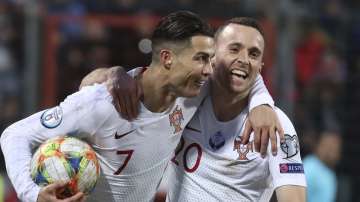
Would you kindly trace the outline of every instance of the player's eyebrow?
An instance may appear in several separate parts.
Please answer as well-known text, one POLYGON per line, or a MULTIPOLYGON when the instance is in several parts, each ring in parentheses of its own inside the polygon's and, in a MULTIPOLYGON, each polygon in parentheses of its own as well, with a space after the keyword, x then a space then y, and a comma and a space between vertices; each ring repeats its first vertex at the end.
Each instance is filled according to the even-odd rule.
MULTIPOLYGON (((243 44, 239 42, 233 42, 229 44, 228 43, 228 47, 238 47, 236 48, 240 47, 243 47, 243 44)), ((248 49, 251 51, 255 51, 253 52, 259 53, 261 54, 262 52, 258 46, 254 46, 248 49)))
POLYGON ((206 52, 200 51, 202 52, 199 52, 195 55, 202 55, 209 56, 211 55, 207 52, 206 52))
POLYGON ((262 52, 258 47, 254 47, 250 48, 250 50, 251 52, 255 52, 259 54, 263 53, 262 52))
POLYGON ((213 53, 211 53, 200 51, 202 52, 197 52, 194 57, 204 56, 208 58, 212 57, 213 53))
POLYGON ((244 45, 242 43, 238 42, 233 42, 227 45, 229 47, 241 47, 244 45))

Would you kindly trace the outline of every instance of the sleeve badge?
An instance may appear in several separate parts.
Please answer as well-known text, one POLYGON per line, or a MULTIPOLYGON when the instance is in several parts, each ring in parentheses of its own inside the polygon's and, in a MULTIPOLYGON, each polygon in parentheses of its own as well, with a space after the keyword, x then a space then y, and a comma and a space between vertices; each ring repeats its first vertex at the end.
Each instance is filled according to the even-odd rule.
POLYGON ((281 149, 286 155, 285 159, 290 158, 296 155, 299 151, 299 144, 298 139, 296 135, 291 136, 287 134, 285 134, 285 142, 280 145, 281 149))
POLYGON ((43 112, 43 113, 41 116, 40 121, 43 126, 50 129, 55 128, 60 125, 62 121, 62 117, 63 115, 61 107, 57 106, 58 107, 54 107, 43 112))

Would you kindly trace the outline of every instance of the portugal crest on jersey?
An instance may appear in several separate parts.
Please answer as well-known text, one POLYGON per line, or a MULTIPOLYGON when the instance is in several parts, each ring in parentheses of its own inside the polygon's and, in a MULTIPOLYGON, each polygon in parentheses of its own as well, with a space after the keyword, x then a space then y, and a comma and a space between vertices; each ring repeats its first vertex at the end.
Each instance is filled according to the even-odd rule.
POLYGON ((252 141, 249 141, 249 143, 245 145, 243 144, 241 144, 241 137, 237 136, 234 141, 233 151, 234 150, 236 150, 239 155, 238 158, 238 160, 249 160, 248 155, 249 151, 252 152, 253 152, 253 146, 252 141))
POLYGON ((169 113, 169 118, 170 126, 173 126, 175 130, 174 129, 174 134, 180 132, 182 130, 181 125, 182 121, 184 120, 182 112, 182 111, 181 107, 180 110, 177 104, 174 110, 170 115, 169 113))

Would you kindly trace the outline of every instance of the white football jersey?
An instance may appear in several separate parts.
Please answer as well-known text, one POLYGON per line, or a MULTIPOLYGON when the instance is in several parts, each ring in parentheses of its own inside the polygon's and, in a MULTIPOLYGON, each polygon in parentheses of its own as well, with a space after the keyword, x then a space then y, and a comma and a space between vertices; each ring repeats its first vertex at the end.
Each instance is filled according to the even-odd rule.
POLYGON ((245 145, 240 144, 243 127, 247 117, 248 112, 248 108, 242 111, 237 117, 230 121, 226 122, 221 122, 217 120, 214 114, 210 96, 207 96, 203 104, 199 107, 198 111, 184 130, 183 137, 168 168, 166 177, 168 188, 167 201, 179 201, 183 202, 198 201, 204 201, 208 202, 217 201, 269 201, 274 189, 283 185, 295 185, 306 186, 302 162, 300 156, 298 139, 294 128, 287 116, 280 109, 274 108, 285 131, 286 142, 281 145, 278 140, 278 156, 272 156, 269 143, 268 155, 263 159, 255 150, 253 143, 253 133, 251 136, 249 144, 245 145))
MULTIPOLYGON (((206 94, 208 88, 204 86, 199 96, 192 98, 178 98, 168 110, 162 113, 151 113, 142 104, 139 117, 135 121, 129 122, 121 118, 113 106, 111 96, 108 92, 105 85, 95 85, 90 87, 85 87, 80 91, 70 96, 58 106, 35 114, 12 125, 5 130, 1 137, 1 145, 5 158, 7 171, 20 199, 29 202, 36 201, 40 188, 30 179, 30 162, 34 149, 47 139, 60 135, 71 135, 87 141, 97 153, 101 168, 100 178, 92 194, 88 197, 88 201, 147 201, 151 201, 154 196, 168 162, 173 155, 174 150, 178 144, 182 132, 206 94)), ((266 103, 272 105, 273 101, 259 76, 252 92, 252 97, 260 98, 249 102, 255 106, 266 103)), ((135 77, 143 68, 138 68, 128 73, 135 77)))
POLYGON ((88 197, 88 201, 132 201, 136 202, 143 201, 152 201, 165 169, 180 139, 182 131, 193 115, 201 101, 203 96, 199 96, 195 98, 178 98, 170 108, 162 113, 153 113, 149 111, 142 104, 139 117, 134 121, 130 122, 121 118, 113 106, 111 97, 104 84, 84 87, 81 91, 70 96, 58 106, 35 114, 14 124, 5 130, 1 138, 1 145, 5 156, 8 173, 21 200, 26 201, 36 201, 39 189, 30 177, 30 161, 33 150, 43 142, 52 137, 65 134, 80 138, 89 143, 96 152, 101 166, 101 175, 92 194, 88 197))

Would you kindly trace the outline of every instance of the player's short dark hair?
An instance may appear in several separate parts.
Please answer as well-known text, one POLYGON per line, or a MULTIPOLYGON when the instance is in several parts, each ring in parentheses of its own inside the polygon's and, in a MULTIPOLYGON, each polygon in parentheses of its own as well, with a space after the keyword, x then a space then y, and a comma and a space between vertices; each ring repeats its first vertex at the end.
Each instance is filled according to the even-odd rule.
POLYGON ((170 14, 162 18, 158 24, 153 32, 152 39, 151 37, 152 42, 153 58, 160 51, 159 47, 161 47, 167 43, 175 44, 179 44, 186 43, 190 42, 191 37, 200 35, 205 36, 213 37, 213 30, 209 24, 203 20, 196 14, 189 11, 178 11, 170 14))
POLYGON ((215 34, 215 39, 217 39, 220 34, 224 29, 224 28, 230 24, 235 24, 252 27, 253 28, 259 31, 259 32, 265 40, 265 37, 264 32, 260 24, 256 19, 248 17, 236 17, 226 21, 225 23, 218 28, 215 34))

